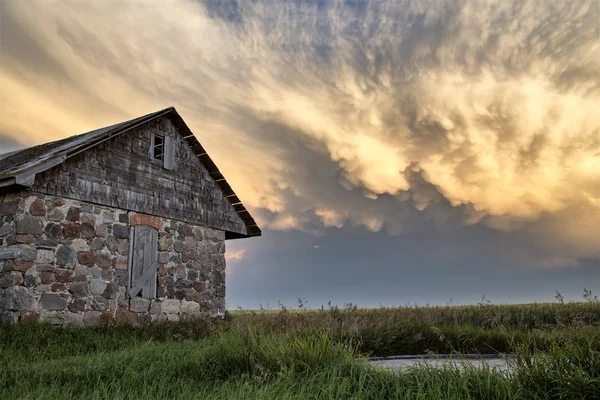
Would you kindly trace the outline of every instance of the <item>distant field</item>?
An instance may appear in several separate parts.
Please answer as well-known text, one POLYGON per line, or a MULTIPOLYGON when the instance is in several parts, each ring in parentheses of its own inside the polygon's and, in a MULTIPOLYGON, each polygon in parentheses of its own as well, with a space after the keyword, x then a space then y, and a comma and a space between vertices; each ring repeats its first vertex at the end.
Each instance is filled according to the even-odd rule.
POLYGON ((192 399, 382 399, 395 398, 420 399, 600 399, 600 302, 512 305, 499 306, 484 304, 475 306, 371 309, 336 308, 312 311, 230 311, 224 320, 198 321, 130 327, 61 328, 44 325, 0 326, 0 398, 121 399, 177 398, 192 399), (481 369, 421 368, 400 372, 381 370, 368 364, 365 355, 460 353, 515 353, 522 356, 512 376, 481 369))

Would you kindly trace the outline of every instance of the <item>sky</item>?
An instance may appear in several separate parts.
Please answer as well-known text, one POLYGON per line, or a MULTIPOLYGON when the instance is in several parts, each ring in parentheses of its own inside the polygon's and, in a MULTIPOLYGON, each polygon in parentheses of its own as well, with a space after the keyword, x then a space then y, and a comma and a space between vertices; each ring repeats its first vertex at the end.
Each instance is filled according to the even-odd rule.
POLYGON ((600 293, 600 2, 593 0, 556 1, 540 0, 436 1, 283 0, 225 1, 169 0, 0 0, 0 153, 92 130, 174 105, 263 229, 263 237, 227 242, 227 302, 229 309, 296 307, 299 299, 310 308, 351 303, 363 307, 454 304, 548 302, 558 291, 568 300, 582 300, 583 287, 600 293))

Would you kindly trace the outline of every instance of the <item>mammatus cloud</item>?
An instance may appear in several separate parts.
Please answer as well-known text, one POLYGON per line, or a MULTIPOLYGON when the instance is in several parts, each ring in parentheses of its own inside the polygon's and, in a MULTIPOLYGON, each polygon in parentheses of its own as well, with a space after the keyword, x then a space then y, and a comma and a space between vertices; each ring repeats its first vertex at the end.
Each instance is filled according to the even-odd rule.
POLYGON ((412 231, 426 219, 442 227, 477 223, 518 236, 517 247, 546 266, 575 265, 578 258, 600 258, 600 48, 600 4, 593 0, 550 2, 544 0, 508 1, 368 1, 360 2, 264 1, 250 2, 136 1, 119 2, 41 1, 8 1, 2 2, 0 98, 0 130, 31 144, 80 132, 174 104, 215 159, 241 197, 270 229, 298 229, 318 234, 323 228, 357 224, 375 232, 384 229, 393 235, 412 231))

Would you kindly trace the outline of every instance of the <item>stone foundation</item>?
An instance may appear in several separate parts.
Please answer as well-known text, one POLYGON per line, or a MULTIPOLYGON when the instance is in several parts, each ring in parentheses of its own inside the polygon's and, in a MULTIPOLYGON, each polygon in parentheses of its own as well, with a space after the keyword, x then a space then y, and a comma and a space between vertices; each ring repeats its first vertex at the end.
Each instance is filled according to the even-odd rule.
POLYGON ((0 311, 3 322, 12 323, 38 320, 52 323, 83 326, 104 323, 121 323, 132 324, 164 320, 177 321, 181 319, 202 316, 222 316, 225 309, 225 233, 211 228, 67 199, 28 192, 0 195, 0 311), (158 278, 156 299, 128 298, 126 291, 129 283, 128 256, 130 249, 129 228, 133 225, 149 225, 158 229, 158 278))

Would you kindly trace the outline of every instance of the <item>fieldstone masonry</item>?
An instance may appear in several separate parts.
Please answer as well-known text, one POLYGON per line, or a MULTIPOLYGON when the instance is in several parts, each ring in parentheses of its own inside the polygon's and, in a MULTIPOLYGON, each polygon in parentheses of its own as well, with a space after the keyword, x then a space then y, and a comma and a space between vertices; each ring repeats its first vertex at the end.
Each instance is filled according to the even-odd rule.
POLYGON ((133 324, 165 320, 173 321, 201 316, 221 316, 225 309, 225 232, 211 228, 53 196, 30 192, 21 192, 0 195, 0 311, 3 323, 36 321, 82 326, 104 323, 133 324), (126 292, 129 283, 128 256, 130 246, 129 231, 132 225, 150 225, 158 230, 158 275, 156 299, 128 298, 126 292))

